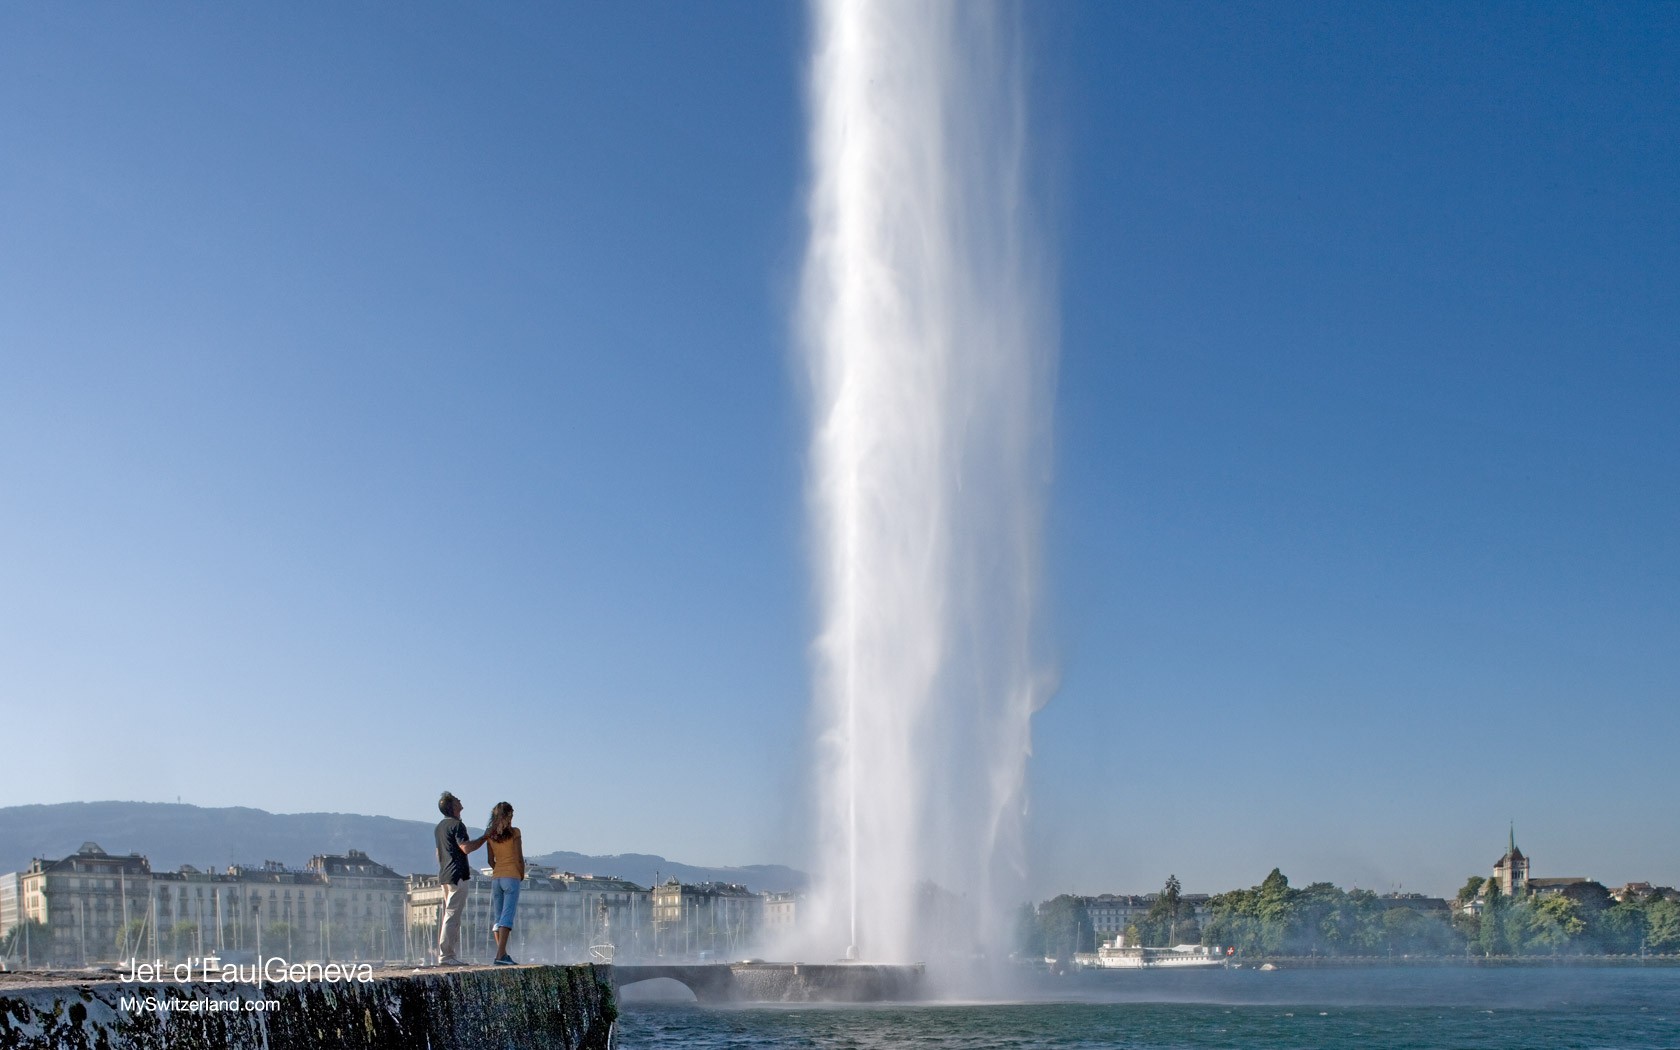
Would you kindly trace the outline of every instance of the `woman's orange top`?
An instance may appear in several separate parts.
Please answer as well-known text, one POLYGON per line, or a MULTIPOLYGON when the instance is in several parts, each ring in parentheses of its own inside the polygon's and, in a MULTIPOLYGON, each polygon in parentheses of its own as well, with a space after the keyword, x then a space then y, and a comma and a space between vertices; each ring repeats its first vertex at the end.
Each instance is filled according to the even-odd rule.
POLYGON ((492 869, 491 877, 525 879, 525 863, 520 829, 515 827, 510 829, 510 836, 502 841, 486 839, 492 869))

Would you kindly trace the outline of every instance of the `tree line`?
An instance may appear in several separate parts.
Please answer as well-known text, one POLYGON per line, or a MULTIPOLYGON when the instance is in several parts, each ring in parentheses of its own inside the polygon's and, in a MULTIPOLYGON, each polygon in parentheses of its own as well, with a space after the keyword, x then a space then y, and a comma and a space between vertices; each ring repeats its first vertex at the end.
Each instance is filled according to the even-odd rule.
POLYGON ((1419 910, 1396 898, 1385 898, 1367 890, 1346 891, 1325 881, 1295 889, 1276 867, 1258 886, 1217 895, 1211 899, 1204 939, 1210 943, 1236 947, 1239 952, 1256 955, 1307 955, 1352 956, 1443 954, 1463 950, 1450 919, 1439 912, 1419 910))
POLYGON ((1680 902, 1670 894, 1657 893, 1617 902, 1598 884, 1588 884, 1577 896, 1527 894, 1506 896, 1497 882, 1473 875, 1458 893, 1459 902, 1482 901, 1479 915, 1461 911, 1456 924, 1468 950, 1487 955, 1537 955, 1591 953, 1630 954, 1639 952, 1680 953, 1680 902))
MULTIPOLYGON (((1503 896, 1496 884, 1476 875, 1458 893, 1460 908, 1453 913, 1416 907, 1404 898, 1382 897, 1368 890, 1347 891, 1323 881, 1296 888, 1276 867, 1259 885, 1212 896, 1199 923, 1180 899, 1178 880, 1171 877, 1146 914, 1126 926, 1127 944, 1154 946, 1195 943, 1232 947, 1249 956, 1355 956, 1471 954, 1489 956, 1662 953, 1680 952, 1680 900, 1670 891, 1617 902, 1597 883, 1578 888, 1571 894, 1503 896)), ((1016 924, 1017 951, 1024 957, 1071 961, 1075 954, 1095 952, 1098 939, 1082 898, 1064 894, 1037 906, 1023 905, 1016 924)))

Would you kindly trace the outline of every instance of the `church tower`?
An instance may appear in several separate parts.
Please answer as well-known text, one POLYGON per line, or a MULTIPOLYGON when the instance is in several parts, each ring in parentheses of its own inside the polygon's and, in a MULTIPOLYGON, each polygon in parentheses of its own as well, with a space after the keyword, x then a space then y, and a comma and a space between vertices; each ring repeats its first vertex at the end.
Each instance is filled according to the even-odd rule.
POLYGON ((1508 850, 1494 865, 1492 881, 1499 885, 1502 894, 1508 898, 1526 894, 1528 885, 1530 861, 1515 845, 1514 824, 1511 826, 1508 850))

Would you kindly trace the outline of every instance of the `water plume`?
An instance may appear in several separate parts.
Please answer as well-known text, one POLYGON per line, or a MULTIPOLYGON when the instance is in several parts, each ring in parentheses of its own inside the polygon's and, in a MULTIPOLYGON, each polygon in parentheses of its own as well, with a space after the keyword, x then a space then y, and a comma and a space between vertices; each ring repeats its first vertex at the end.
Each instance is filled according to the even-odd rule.
POLYGON ((819 750, 820 849, 812 898, 799 914, 806 952, 831 959, 846 951, 880 963, 1002 955, 1009 906, 1021 899, 1024 784, 1032 714, 1048 694, 1037 621, 1055 344, 1030 192, 1018 10, 988 2, 813 0, 810 227, 800 310, 801 340, 809 365, 812 423, 809 480, 815 582, 821 626, 814 653, 819 750))

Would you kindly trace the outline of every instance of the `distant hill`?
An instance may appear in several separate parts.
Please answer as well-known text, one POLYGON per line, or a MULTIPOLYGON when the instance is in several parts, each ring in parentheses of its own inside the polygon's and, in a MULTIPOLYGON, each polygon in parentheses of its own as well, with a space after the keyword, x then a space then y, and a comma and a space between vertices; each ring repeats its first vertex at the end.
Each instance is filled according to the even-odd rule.
MULTIPOLYGON (((276 814, 245 807, 209 808, 186 804, 105 801, 0 807, 0 873, 25 870, 33 857, 57 859, 75 852, 85 842, 94 841, 111 854, 138 853, 147 857, 155 870, 173 870, 184 864, 217 871, 231 864, 258 865, 269 859, 300 868, 315 854, 342 854, 354 847, 401 873, 436 871, 430 822, 343 813, 276 814)), ((736 868, 708 868, 677 863, 655 855, 635 854, 601 857, 569 852, 530 856, 532 861, 579 873, 619 876, 645 886, 673 876, 684 882, 721 881, 741 883, 754 890, 774 892, 804 888, 805 874, 781 865, 758 865, 736 868)))
POLYGON ((647 887, 674 878, 686 883, 714 881, 742 884, 757 892, 784 892, 804 889, 809 879, 803 872, 781 865, 757 865, 716 868, 681 864, 656 855, 626 854, 607 856, 591 856, 570 852, 556 852, 537 856, 529 856, 529 860, 579 874, 614 875, 647 887))
POLYGON ((221 869, 231 864, 259 865, 266 859, 301 868, 312 855, 359 849, 401 873, 434 870, 431 825, 418 821, 350 814, 276 814, 244 807, 208 808, 185 804, 102 801, 0 808, 0 872, 21 871, 33 857, 56 859, 75 852, 85 841, 95 841, 110 854, 139 853, 149 858, 155 870, 173 870, 186 863, 202 869, 221 869))

